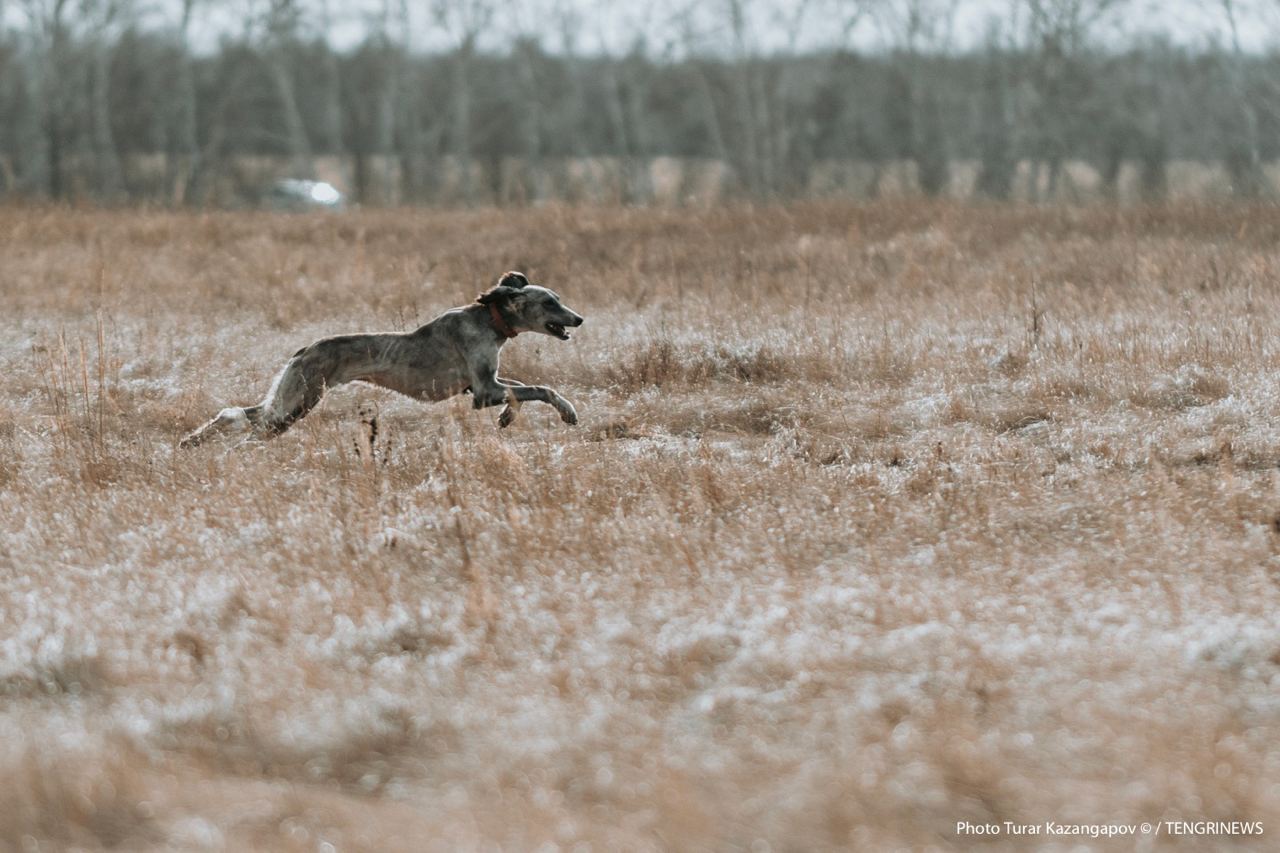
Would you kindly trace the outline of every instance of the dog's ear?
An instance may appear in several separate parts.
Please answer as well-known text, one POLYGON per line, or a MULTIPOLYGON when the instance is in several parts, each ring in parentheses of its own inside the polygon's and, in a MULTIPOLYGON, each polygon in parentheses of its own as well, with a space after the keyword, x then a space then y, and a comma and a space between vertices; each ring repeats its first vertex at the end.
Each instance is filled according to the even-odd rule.
POLYGON ((484 304, 499 302, 521 295, 523 288, 531 284, 523 273, 515 271, 510 271, 505 273, 492 288, 480 294, 477 298, 477 302, 484 304))
POLYGON ((499 284, 478 295, 476 301, 482 304, 500 303, 508 301, 522 294, 522 290, 518 288, 501 284, 499 284))

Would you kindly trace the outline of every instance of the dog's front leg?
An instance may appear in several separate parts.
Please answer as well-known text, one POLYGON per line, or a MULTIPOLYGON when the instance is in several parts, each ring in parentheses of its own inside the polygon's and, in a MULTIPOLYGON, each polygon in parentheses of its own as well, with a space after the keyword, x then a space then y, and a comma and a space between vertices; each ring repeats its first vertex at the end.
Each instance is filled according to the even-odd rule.
POLYGON ((543 386, 521 386, 508 386, 508 393, 518 402, 534 400, 546 403, 556 409, 565 423, 571 425, 576 425, 578 421, 578 416, 574 407, 570 402, 553 389, 543 386))
MULTIPOLYGON (((511 425, 516 419, 522 404, 511 391, 507 391, 506 396, 507 404, 499 415, 498 424, 499 428, 505 428, 511 425)), ((497 377, 498 383, 509 388, 518 387, 527 387, 524 383, 504 377, 497 377)))
POLYGON ((474 408, 482 408, 499 405, 503 403, 537 401, 546 403, 556 409, 565 423, 575 425, 578 421, 577 413, 571 403, 554 390, 544 386, 510 385, 500 382, 495 378, 493 384, 477 389, 474 383, 472 388, 474 408))

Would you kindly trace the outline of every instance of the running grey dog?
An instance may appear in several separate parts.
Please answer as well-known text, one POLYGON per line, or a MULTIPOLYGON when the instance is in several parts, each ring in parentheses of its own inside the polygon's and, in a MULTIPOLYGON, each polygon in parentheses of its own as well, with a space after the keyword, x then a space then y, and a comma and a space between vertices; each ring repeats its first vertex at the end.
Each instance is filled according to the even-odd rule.
POLYGON ((507 404, 497 420, 501 428, 512 424, 523 401, 541 401, 554 407, 566 424, 578 423, 574 406, 552 388, 526 385, 498 375, 499 354, 504 343, 521 332, 537 332, 568 341, 567 327, 581 326, 584 318, 563 305, 556 292, 530 283, 524 273, 507 272, 472 304, 447 311, 410 333, 340 335, 322 339, 296 352, 275 379, 261 404, 227 408, 181 440, 180 447, 194 447, 221 431, 250 432, 263 439, 279 435, 314 408, 328 388, 354 381, 370 383, 422 400, 439 401, 463 392, 471 392, 475 409, 507 404))

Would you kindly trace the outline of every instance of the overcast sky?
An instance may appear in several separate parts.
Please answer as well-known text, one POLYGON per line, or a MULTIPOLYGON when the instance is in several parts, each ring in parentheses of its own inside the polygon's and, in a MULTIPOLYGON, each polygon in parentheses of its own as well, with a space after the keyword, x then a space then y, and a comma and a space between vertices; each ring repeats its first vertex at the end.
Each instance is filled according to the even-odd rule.
MULTIPOLYGON (((529 0, 498 3, 491 4, 498 10, 480 43, 490 50, 523 33, 536 35, 548 50, 558 49, 565 13, 577 20, 577 50, 588 53, 626 50, 641 37, 654 55, 683 52, 691 45, 701 50, 727 50, 733 39, 725 14, 728 0, 632 0, 628 2, 594 2, 590 0, 529 0)), ((753 48, 767 53, 784 49, 792 42, 802 49, 827 47, 841 40, 846 8, 875 5, 880 12, 862 15, 844 43, 865 51, 892 47, 902 39, 904 10, 913 5, 930 11, 955 7, 954 16, 927 15, 934 35, 930 45, 959 50, 981 44, 993 23, 1008 28, 1017 24, 1010 11, 1024 7, 1020 0, 878 0, 857 5, 856 0, 747 0, 749 40, 753 48), (795 12, 803 2, 806 13, 797 21, 795 12)), ((1229 42, 1229 30, 1222 0, 1127 0, 1094 30, 1096 38, 1114 46, 1140 36, 1162 35, 1188 47, 1229 42)), ((361 42, 387 6, 399 9, 401 0, 303 0, 306 26, 313 32, 326 32, 331 42, 342 49, 361 42)), ((264 0, 198 0, 194 35, 200 49, 211 50, 223 36, 244 33, 247 23, 266 8, 264 0)), ((1234 0, 1241 43, 1249 50, 1274 49, 1280 22, 1280 0, 1234 0)), ((452 44, 450 34, 437 24, 431 12, 440 0, 404 0, 411 16, 407 42, 417 50, 445 50, 452 44)), ((158 27, 177 19, 178 0, 133 0, 147 26, 158 27)), ((21 26, 23 6, 45 0, 0 0, 0 16, 11 26, 21 26)), ((457 9, 487 0, 444 0, 457 9)), ((1097 0, 1058 0, 1090 6, 1097 0)))

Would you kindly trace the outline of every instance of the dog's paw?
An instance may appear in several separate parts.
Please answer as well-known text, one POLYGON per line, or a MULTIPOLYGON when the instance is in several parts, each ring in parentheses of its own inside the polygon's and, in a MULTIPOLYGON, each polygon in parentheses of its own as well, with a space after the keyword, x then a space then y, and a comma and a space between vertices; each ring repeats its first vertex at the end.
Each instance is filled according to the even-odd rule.
POLYGON ((505 428, 511 425, 515 420, 516 416, 516 412, 511 406, 507 406, 500 414, 497 423, 500 428, 505 428))
POLYGON ((560 413, 563 422, 569 425, 578 425, 578 416, 575 409, 570 405, 566 404, 565 408, 561 409, 560 413))

